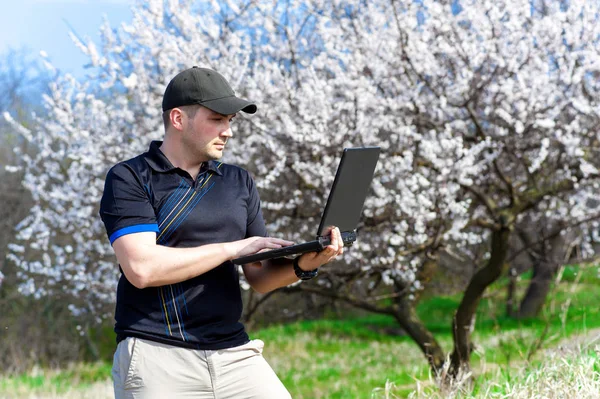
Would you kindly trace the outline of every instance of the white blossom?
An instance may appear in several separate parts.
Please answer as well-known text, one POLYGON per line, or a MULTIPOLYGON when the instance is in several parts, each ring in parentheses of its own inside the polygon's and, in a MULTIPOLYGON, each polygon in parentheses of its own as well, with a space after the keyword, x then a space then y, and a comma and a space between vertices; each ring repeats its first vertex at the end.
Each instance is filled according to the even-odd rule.
MULTIPOLYGON (((18 228, 17 246, 12 246, 10 257, 22 269, 22 293, 41 295, 58 289, 78 299, 71 310, 110 312, 119 270, 97 213, 105 174, 111 165, 145 151, 150 141, 162 138, 161 101, 166 84, 178 72, 193 65, 215 68, 231 81, 238 95, 257 102, 259 113, 239 118, 224 161, 246 167, 256 178, 270 234, 300 241, 313 238, 343 147, 380 145, 382 152, 358 231, 358 241, 344 255, 342 262, 366 275, 379 275, 385 283, 400 282, 419 290, 418 271, 427 256, 419 247, 446 246, 459 255, 488 240, 488 231, 469 227, 469 220, 493 217, 470 190, 478 190, 490 196, 498 206, 509 206, 511 200, 504 177, 519 195, 532 188, 573 181, 577 184, 554 195, 528 212, 557 220, 583 220, 598 211, 597 167, 600 86, 592 77, 600 72, 598 3, 576 0, 545 15, 533 14, 529 3, 515 0, 461 2, 461 11, 453 13, 449 5, 430 0, 411 2, 341 0, 289 2, 189 1, 138 0, 131 23, 112 29, 106 21, 101 28, 102 46, 72 38, 89 60, 90 76, 80 81, 69 75, 58 75, 44 101, 48 115, 36 132, 19 126, 19 132, 39 149, 35 156, 22 155, 23 185, 31 192, 35 205, 18 228)), ((598 227, 591 223, 582 227, 591 233, 598 227)))

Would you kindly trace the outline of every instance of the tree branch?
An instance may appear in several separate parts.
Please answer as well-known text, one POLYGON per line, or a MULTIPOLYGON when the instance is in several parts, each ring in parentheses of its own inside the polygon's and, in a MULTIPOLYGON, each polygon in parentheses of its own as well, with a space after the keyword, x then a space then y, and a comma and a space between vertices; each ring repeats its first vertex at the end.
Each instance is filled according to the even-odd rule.
POLYGON ((392 307, 384 308, 379 307, 349 295, 343 295, 338 292, 332 292, 326 289, 322 289, 305 284, 301 284, 296 286, 283 288, 287 292, 296 292, 300 291, 314 293, 326 297, 338 300, 341 300, 354 306, 374 313, 390 315, 395 317, 395 313, 392 307))

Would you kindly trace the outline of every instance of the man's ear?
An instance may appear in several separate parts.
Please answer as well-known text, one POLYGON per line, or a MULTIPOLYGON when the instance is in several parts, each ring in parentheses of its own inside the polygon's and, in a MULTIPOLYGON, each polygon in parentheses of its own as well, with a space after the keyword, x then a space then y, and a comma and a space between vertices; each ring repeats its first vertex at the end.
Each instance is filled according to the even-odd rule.
POLYGON ((171 125, 174 128, 179 131, 183 130, 184 126, 184 121, 185 115, 183 111, 179 108, 174 108, 170 110, 170 112, 169 117, 171 125))

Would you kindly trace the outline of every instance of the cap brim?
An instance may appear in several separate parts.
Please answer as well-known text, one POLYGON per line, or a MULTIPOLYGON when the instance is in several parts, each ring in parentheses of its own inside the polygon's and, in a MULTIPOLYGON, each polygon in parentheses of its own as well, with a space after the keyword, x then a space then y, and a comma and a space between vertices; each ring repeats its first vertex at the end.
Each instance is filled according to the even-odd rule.
POLYGON ((202 102, 201 105, 211 110, 220 114, 227 115, 231 115, 241 111, 251 114, 253 114, 257 111, 257 107, 255 104, 243 99, 233 96, 207 101, 202 102))

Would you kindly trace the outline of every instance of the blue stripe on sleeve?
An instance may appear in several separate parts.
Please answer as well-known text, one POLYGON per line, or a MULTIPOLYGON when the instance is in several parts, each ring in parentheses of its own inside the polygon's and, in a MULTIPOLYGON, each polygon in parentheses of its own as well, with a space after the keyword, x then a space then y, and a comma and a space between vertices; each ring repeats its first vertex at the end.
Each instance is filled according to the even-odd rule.
POLYGON ((159 232, 158 224, 155 223, 151 224, 144 224, 129 226, 118 230, 111 234, 109 239, 111 246, 115 240, 120 237, 129 234, 141 232, 159 232))

